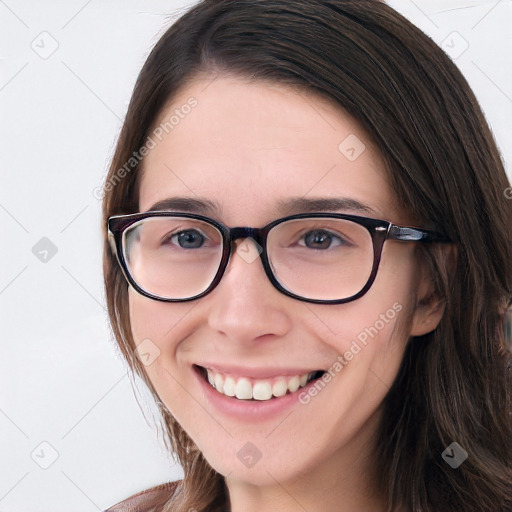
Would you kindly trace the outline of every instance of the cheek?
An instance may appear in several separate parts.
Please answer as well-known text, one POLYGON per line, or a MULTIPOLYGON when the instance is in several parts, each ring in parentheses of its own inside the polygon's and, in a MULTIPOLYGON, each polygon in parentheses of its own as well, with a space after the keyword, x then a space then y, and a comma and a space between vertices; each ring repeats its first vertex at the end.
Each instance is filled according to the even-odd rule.
POLYGON ((129 288, 128 300, 129 302, 129 311, 132 334, 136 345, 140 343, 145 339, 149 339, 159 346, 170 338, 176 338, 169 335, 172 331, 177 328, 179 324, 193 307, 190 303, 168 303, 152 300, 141 295, 129 288))
POLYGON ((159 311, 159 304, 155 301, 149 301, 129 288, 128 298, 129 304, 129 312, 132 335, 136 346, 140 344, 144 339, 149 339, 156 343, 160 338, 159 334, 163 329, 165 322, 165 318, 164 311, 159 311))
POLYGON ((180 353, 186 351, 187 337, 194 328, 186 321, 190 318, 188 314, 194 306, 189 303, 167 303, 145 298, 130 288, 129 297, 129 310, 132 334, 136 348, 136 355, 142 363, 146 374, 160 398, 180 424, 188 424, 187 415, 190 400, 183 390, 187 388, 187 375, 184 368, 177 359, 176 354, 179 346, 180 353))
POLYGON ((144 365, 146 372, 158 392, 162 379, 167 380, 169 373, 175 373, 175 354, 180 341, 187 338, 187 328, 191 328, 183 320, 194 306, 189 303, 182 303, 178 304, 161 302, 146 298, 130 289, 129 294, 129 311, 132 334, 136 349, 136 354, 144 365))
POLYGON ((318 331, 318 322, 310 325, 310 329, 320 335, 322 342, 334 349, 339 356, 337 360, 341 361, 343 365, 350 364, 350 366, 369 367, 380 361, 386 360, 393 356, 401 357, 408 338, 404 325, 406 321, 405 317, 407 313, 401 301, 379 297, 379 305, 374 305, 371 295, 365 299, 363 297, 358 304, 347 304, 334 311, 316 311, 316 317, 322 319, 323 331, 318 331))
POLYGON ((356 301, 330 309, 323 306, 310 307, 312 313, 310 326, 311 332, 319 333, 323 342, 333 348, 342 358, 341 363, 354 369, 358 368, 356 380, 363 374, 372 373, 387 385, 391 385, 398 371, 409 336, 411 322, 414 309, 417 281, 413 263, 409 254, 403 255, 399 252, 389 251, 383 254, 382 263, 373 286, 365 295, 356 301))

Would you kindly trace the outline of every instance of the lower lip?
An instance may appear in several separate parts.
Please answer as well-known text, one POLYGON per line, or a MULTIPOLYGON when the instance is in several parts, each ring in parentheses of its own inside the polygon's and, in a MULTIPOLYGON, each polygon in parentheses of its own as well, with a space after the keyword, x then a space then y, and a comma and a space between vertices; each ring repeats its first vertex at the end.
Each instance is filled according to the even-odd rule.
POLYGON ((283 396, 264 401, 252 400, 241 400, 234 397, 229 397, 220 393, 210 384, 205 379, 198 368, 194 366, 193 371, 198 380, 207 402, 216 410, 224 414, 244 420, 257 421, 262 422, 268 419, 274 418, 278 415, 288 411, 296 405, 302 405, 298 399, 300 393, 307 391, 308 387, 314 384, 317 381, 312 381, 305 386, 292 393, 288 393, 283 396))

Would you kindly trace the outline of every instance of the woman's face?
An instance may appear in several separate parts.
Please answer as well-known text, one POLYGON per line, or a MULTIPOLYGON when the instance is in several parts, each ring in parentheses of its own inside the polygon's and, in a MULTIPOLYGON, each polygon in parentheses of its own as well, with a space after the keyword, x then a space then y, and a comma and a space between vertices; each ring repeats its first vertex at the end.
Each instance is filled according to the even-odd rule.
MULTIPOLYGON (((272 485, 306 475, 324 479, 341 474, 343 466, 355 475, 367 468, 372 459, 372 445, 381 405, 397 373, 409 337, 433 330, 435 320, 416 305, 428 286, 414 256, 414 244, 386 241, 379 270, 372 288, 362 298, 342 305, 309 304, 286 296, 275 289, 266 276, 259 258, 250 257, 254 247, 240 239, 222 281, 210 294, 188 303, 163 303, 146 298, 129 288, 130 319, 135 343, 148 353, 145 369, 161 399, 204 454, 209 463, 230 482, 248 482, 258 485, 272 485), (328 376, 284 396, 267 400, 242 400, 220 394, 196 369, 208 368, 236 386, 241 377, 263 390, 298 385, 295 377, 324 369, 328 376)), ((405 225, 409 222, 397 206, 387 181, 384 163, 363 130, 342 109, 317 96, 285 87, 224 77, 198 79, 177 95, 158 121, 166 122, 174 115, 172 129, 160 130, 146 159, 140 187, 140 212, 149 211, 156 202, 176 197, 194 200, 191 210, 214 218, 230 227, 243 226, 260 227, 280 217, 305 211, 309 202, 321 199, 352 199, 341 212, 384 219, 405 225), (198 201, 206 201, 209 209, 196 210, 198 201)))

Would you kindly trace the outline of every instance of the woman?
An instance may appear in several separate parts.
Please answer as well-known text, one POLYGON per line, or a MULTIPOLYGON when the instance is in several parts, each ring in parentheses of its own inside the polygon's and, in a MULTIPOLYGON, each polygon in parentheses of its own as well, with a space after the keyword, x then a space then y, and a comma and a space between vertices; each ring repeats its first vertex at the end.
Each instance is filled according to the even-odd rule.
POLYGON ((474 96, 456 67, 431 40, 381 1, 243 0, 204 0, 180 18, 160 39, 139 75, 106 183, 103 210, 105 232, 104 273, 109 312, 114 332, 128 364, 146 381, 161 411, 171 449, 183 467, 185 479, 139 494, 110 510, 233 511, 507 511, 512 509, 510 357, 503 348, 502 314, 512 296, 511 205, 503 193, 509 185, 494 141, 474 96))

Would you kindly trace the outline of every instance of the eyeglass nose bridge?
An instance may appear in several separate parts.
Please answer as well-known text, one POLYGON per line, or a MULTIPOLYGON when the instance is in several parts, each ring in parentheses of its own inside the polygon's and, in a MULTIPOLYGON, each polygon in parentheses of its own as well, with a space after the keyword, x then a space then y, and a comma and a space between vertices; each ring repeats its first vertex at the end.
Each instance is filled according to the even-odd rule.
POLYGON ((224 275, 229 265, 233 255, 236 251, 235 244, 236 240, 250 238, 259 245, 260 249, 258 252, 265 272, 272 283, 276 283, 271 273, 266 257, 266 229, 247 227, 237 227, 231 228, 223 226, 223 232, 225 247, 224 253, 221 260, 218 271, 210 287, 209 291, 213 290, 219 283, 224 275))
POLYGON ((265 245, 264 239, 263 230, 259 228, 245 227, 236 227, 229 229, 229 241, 232 246, 235 241, 239 239, 251 238, 262 247, 265 245))
POLYGON ((242 257, 247 263, 251 263, 257 259, 260 259, 264 271, 273 286, 280 290, 279 284, 272 272, 266 250, 266 241, 269 230, 269 227, 260 228, 246 227, 225 228, 226 243, 229 245, 229 250, 225 251, 223 260, 220 265, 219 272, 214 281, 214 288, 218 284, 227 269, 233 255, 238 250, 235 247, 236 240, 243 239, 249 239, 258 246, 258 252, 259 258, 254 254, 247 259, 243 255, 242 257))

